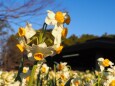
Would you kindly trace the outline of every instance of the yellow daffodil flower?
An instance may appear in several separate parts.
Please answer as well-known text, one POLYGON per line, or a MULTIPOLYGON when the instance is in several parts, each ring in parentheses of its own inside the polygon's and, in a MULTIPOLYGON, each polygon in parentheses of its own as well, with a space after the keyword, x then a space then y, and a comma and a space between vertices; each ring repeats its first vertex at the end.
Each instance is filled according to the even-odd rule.
POLYGON ((55 19, 55 13, 49 10, 47 12, 48 14, 45 20, 45 23, 48 25, 56 25, 57 23, 57 21, 55 19))
POLYGON ((75 78, 76 79, 72 79, 71 82, 71 86, 79 86, 80 84, 79 80, 75 78))
POLYGON ((67 15, 67 13, 63 13, 60 11, 59 11, 55 13, 52 11, 48 10, 48 12, 47 10, 48 14, 45 20, 45 23, 48 25, 54 25, 66 23, 69 24, 70 20, 70 19, 67 15))
POLYGON ((62 80, 62 81, 66 81, 69 77, 70 76, 68 71, 63 71, 65 72, 61 72, 60 77, 62 80))
POLYGON ((26 53, 29 53, 27 55, 29 59, 32 59, 34 57, 35 60, 42 60, 46 57, 48 56, 52 56, 54 53, 54 52, 53 48, 49 47, 47 47, 46 43, 40 43, 42 44, 35 45, 33 44, 31 48, 30 46, 30 51, 26 53))
POLYGON ((29 67, 23 67, 23 71, 21 72, 26 73, 27 73, 29 69, 29 67))
POLYGON ((25 36, 26 32, 24 28, 22 27, 21 26, 18 30, 18 33, 20 37, 25 36))
POLYGON ((101 73, 105 68, 106 67, 114 65, 113 64, 110 60, 102 58, 99 58, 98 61, 99 67, 100 65, 101 73))
POLYGON ((63 70, 68 67, 66 67, 67 63, 65 62, 62 63, 61 61, 60 64, 57 65, 57 69, 59 70, 63 70))
POLYGON ((58 48, 60 46, 61 42, 61 36, 62 38, 61 34, 62 36, 63 25, 57 26, 56 24, 53 30, 52 29, 52 34, 54 37, 54 44, 59 45, 58 48))
POLYGON ((42 73, 48 73, 49 67, 45 64, 43 64, 41 69, 42 73))

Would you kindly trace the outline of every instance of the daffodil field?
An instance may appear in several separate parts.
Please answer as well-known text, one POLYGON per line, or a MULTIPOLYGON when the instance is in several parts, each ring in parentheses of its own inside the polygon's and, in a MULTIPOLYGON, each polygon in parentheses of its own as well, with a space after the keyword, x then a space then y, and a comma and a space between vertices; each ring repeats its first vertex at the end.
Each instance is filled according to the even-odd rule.
POLYGON ((66 36, 68 31, 67 27, 65 27, 65 23, 66 24, 68 25, 70 22, 70 17, 68 13, 59 11, 55 13, 52 11, 48 10, 47 13, 47 15, 45 19, 45 23, 43 25, 42 29, 38 30, 35 30, 33 29, 31 24, 27 22, 26 27, 19 27, 18 32, 18 37, 19 43, 16 45, 18 49, 19 47, 20 52, 22 52, 23 56, 21 59, 18 71, 11 71, 9 72, 0 70, 0 86, 115 86, 115 68, 114 63, 109 60, 110 59, 98 58, 98 64, 100 68, 100 71, 88 71, 84 72, 76 71, 71 70, 71 68, 66 62, 54 63, 54 67, 52 68, 47 65, 45 60, 49 55, 52 59, 54 55, 58 54, 62 51, 63 47, 63 46, 61 43, 66 36), (34 62, 34 65, 32 67, 26 66, 25 68, 24 63, 24 59, 26 58, 30 60, 30 61, 34 62), (47 28, 48 25, 53 27, 52 31, 48 31, 47 28))

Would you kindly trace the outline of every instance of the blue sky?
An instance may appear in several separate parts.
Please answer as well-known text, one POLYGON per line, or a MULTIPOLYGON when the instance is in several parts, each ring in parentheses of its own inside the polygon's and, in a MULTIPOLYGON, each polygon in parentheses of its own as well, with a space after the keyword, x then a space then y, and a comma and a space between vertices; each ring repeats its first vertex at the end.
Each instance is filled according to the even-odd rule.
POLYGON ((69 26, 68 25, 69 29, 69 33, 68 36, 70 36, 72 34, 76 34, 77 36, 81 36, 83 34, 92 34, 100 36, 105 33, 111 34, 115 34, 115 0, 58 0, 57 2, 61 3, 62 5, 62 7, 66 8, 66 9, 69 13, 71 17, 71 22, 69 26))
MULTIPOLYGON (((61 7, 59 6, 58 5, 55 9, 65 8, 66 10, 67 12, 68 10, 70 17, 71 15, 71 21, 70 25, 67 26, 69 31, 68 36, 68 37, 73 34, 78 35, 76 36, 81 36, 83 34, 92 34, 100 36, 105 33, 111 34, 115 34, 115 0, 55 0, 54 2, 58 4, 61 4, 61 7)), ((33 21, 37 23, 39 22, 41 24, 35 25, 33 23, 33 27, 37 29, 38 28, 42 27, 42 25, 46 16, 47 15, 42 15, 44 16, 36 17, 37 18, 33 21)), ((49 5, 49 7, 48 7, 44 10, 42 11, 50 10, 56 5, 49 5)), ((16 32, 19 26, 16 26, 13 24, 15 27, 16 28, 15 30, 16 32)), ((22 26, 26 25, 25 24, 23 21, 22 26)))

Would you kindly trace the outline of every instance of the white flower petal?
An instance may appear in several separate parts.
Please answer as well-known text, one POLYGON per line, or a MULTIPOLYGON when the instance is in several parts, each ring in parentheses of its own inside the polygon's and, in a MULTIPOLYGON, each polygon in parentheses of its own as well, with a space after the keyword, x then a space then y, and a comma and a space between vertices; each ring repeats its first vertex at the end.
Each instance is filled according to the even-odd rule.
POLYGON ((32 36, 36 34, 36 31, 33 29, 31 24, 27 23, 25 29, 26 32, 25 37, 28 39, 32 37, 32 36))
POLYGON ((55 13, 52 11, 48 10, 47 13, 48 11, 48 17, 51 19, 55 19, 55 13))

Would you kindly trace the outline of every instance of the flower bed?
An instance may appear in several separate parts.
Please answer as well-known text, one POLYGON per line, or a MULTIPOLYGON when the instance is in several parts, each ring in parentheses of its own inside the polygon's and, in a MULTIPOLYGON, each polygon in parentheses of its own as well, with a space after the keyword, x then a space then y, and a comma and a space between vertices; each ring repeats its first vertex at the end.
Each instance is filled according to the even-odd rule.
MULTIPOLYGON (((55 64, 54 67, 54 69, 52 69, 45 64, 45 63, 41 65, 42 64, 37 64, 37 67, 34 75, 32 76, 34 80, 31 86, 115 86, 115 67, 112 62, 107 59, 99 58, 98 61, 98 63, 100 67, 101 71, 92 71, 92 72, 88 70, 85 72, 76 71, 72 71, 69 66, 68 66, 66 62, 64 63, 55 64), (105 67, 108 67, 107 69, 105 71, 105 67), (107 66, 111 66, 109 67, 107 66)), ((30 77, 32 70, 27 67, 23 67, 23 70, 21 74, 20 73, 21 81, 17 80, 18 81, 15 81, 16 75, 17 77, 17 72, 13 71, 9 72, 5 71, 0 71, 0 86, 28 86, 28 84, 30 81, 30 77)))

